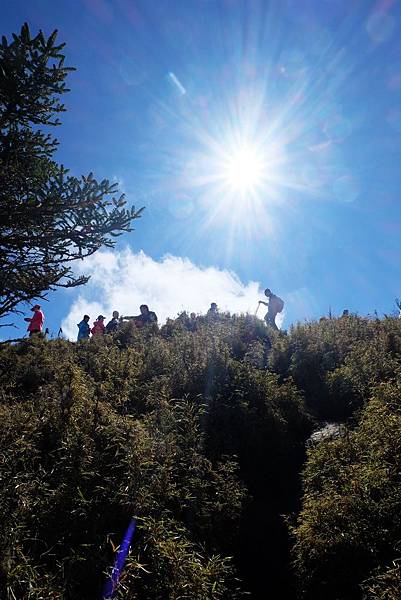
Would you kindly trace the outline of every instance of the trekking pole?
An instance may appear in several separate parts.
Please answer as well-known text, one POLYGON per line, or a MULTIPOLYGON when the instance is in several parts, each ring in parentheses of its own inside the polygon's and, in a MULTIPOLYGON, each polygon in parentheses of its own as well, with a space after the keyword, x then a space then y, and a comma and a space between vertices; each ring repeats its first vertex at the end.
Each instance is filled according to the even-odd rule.
POLYGON ((255 311, 254 316, 256 316, 259 308, 260 307, 260 303, 259 302, 255 311))

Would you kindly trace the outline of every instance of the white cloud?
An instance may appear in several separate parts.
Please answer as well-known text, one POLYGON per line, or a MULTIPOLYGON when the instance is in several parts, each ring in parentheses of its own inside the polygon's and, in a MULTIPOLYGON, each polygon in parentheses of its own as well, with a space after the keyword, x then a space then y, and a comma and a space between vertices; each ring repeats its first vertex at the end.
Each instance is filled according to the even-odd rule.
MULTIPOLYGON (((167 317, 174 317, 183 310, 190 312, 205 313, 209 307, 211 302, 215 301, 221 310, 233 313, 254 313, 259 299, 263 298, 263 290, 258 282, 242 283, 235 273, 215 267, 201 268, 186 258, 169 255, 164 256, 159 262, 141 252, 135 254, 128 248, 123 251, 101 251, 79 264, 79 271, 92 277, 79 296, 73 303, 68 314, 62 323, 63 332, 71 339, 76 339, 78 323, 85 313, 90 314, 91 322, 102 312, 108 321, 114 309, 125 315, 139 314, 139 305, 145 303, 158 315, 159 323, 163 323, 167 317)), ((282 320, 282 315, 278 315, 277 321, 279 326, 282 320)), ((263 318, 262 306, 257 315, 263 318)))

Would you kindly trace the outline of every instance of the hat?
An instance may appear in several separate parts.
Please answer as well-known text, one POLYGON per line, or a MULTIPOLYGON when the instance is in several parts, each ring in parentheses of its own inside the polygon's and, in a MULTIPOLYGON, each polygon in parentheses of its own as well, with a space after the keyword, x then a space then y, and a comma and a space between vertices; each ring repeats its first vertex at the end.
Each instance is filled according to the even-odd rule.
POLYGON ((38 310, 40 310, 41 306, 40 308, 40 305, 37 304, 35 305, 31 308, 31 311, 38 310))
POLYGON ((99 315, 97 319, 99 322, 99 320, 103 320, 106 318, 102 315, 99 315))

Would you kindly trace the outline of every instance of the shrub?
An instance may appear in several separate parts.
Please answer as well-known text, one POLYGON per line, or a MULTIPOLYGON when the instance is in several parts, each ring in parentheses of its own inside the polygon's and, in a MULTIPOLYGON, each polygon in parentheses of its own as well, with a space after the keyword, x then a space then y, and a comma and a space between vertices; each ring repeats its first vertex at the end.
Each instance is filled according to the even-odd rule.
MULTIPOLYGON (((399 477, 401 466, 401 404, 400 400, 401 384, 398 370, 397 381, 381 384, 376 390, 374 396, 364 409, 358 426, 342 438, 322 442, 310 452, 304 475, 304 487, 303 507, 293 532, 296 540, 294 549, 295 563, 303 591, 308 599, 329 598, 356 599, 362 597, 361 586, 364 581, 374 576, 377 569, 386 569, 395 560, 399 558, 399 542, 401 538, 401 491, 399 477)), ((372 589, 383 587, 386 577, 382 577, 374 584, 372 589)))

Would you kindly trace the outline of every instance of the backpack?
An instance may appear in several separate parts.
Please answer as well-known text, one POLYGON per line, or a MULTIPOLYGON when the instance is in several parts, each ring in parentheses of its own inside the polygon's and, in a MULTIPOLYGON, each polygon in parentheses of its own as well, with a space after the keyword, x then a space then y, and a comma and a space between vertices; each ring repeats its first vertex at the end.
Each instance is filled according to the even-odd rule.
POLYGON ((278 313, 282 312, 282 311, 284 307, 284 301, 279 297, 274 295, 275 305, 277 312, 278 313))

